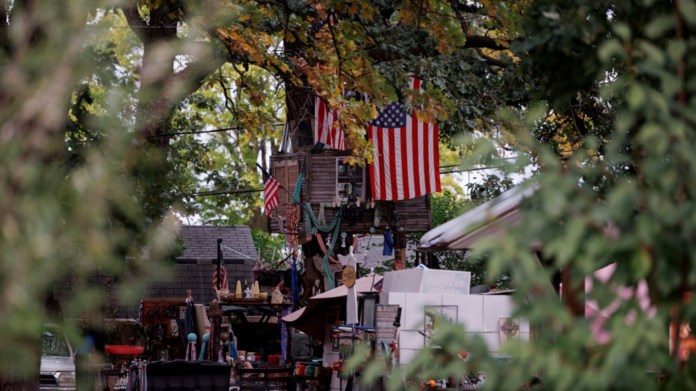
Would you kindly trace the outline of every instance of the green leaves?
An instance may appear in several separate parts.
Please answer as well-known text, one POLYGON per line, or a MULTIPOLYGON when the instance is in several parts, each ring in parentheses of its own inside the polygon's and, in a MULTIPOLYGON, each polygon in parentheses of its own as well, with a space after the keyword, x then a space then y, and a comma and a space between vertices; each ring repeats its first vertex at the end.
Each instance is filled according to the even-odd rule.
MULTIPOLYGON (((403 389, 418 383, 419 379, 448 375, 450 368, 456 368, 460 376, 471 368, 485 369, 488 386, 494 389, 516 389, 533 374, 540 376, 545 388, 584 390, 607 389, 686 389, 695 382, 692 359, 681 365, 669 347, 668 326, 678 312, 693 320, 694 304, 683 300, 696 283, 695 243, 696 187, 691 179, 695 168, 696 117, 690 97, 696 93, 696 64, 686 55, 693 50, 693 12, 685 16, 695 2, 680 3, 642 2, 620 3, 592 0, 564 4, 567 11, 549 1, 537 0, 530 6, 525 31, 533 37, 517 46, 527 51, 520 67, 534 76, 540 104, 527 104, 519 117, 513 110, 499 111, 501 120, 514 132, 515 147, 521 144, 538 165, 537 192, 522 204, 523 220, 504 235, 486 240, 476 252, 489 258, 487 273, 493 276, 509 270, 517 292, 514 297, 519 316, 528 320, 536 332, 534 341, 521 341, 505 346, 514 356, 510 366, 501 372, 483 362, 467 362, 463 369, 454 357, 445 358, 450 346, 476 346, 475 339, 453 333, 419 354, 409 367, 395 370, 391 389, 403 389), (563 292, 578 301, 561 301, 550 283, 564 275, 563 292), (614 271, 594 274, 608 264, 615 264, 614 271), (585 281, 592 281, 592 289, 585 289, 585 281), (683 21, 674 17, 683 13, 683 21)), ((490 162, 496 151, 496 142, 481 137, 468 140, 470 162, 490 162)))

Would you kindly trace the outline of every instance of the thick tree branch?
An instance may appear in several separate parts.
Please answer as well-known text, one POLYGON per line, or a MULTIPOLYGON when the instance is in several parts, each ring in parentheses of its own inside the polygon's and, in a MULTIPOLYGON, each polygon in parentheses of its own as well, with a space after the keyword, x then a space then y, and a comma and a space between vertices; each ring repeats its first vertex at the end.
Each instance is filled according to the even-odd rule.
POLYGON ((163 122, 165 121, 174 105, 174 103, 198 90, 205 79, 211 74, 222 66, 226 62, 222 56, 214 55, 207 55, 191 61, 186 69, 172 74, 161 82, 165 87, 150 106, 161 109, 151 112, 146 124, 142 130, 142 134, 150 141, 156 140, 158 144, 167 145, 170 138, 160 136, 167 130, 163 122))
POLYGON ((145 28, 146 22, 142 18, 139 13, 137 9, 137 5, 135 2, 131 2, 128 7, 122 7, 121 9, 131 29, 138 37, 142 41, 144 41, 146 37, 145 34, 145 28))
MULTIPOLYGON (((222 72, 218 72, 218 79, 222 89, 223 95, 225 99, 225 106, 228 111, 232 114, 234 118, 238 118, 238 114, 234 102, 229 95, 229 91, 225 82, 222 72)), ((235 70, 239 71, 235 66, 235 70)))
POLYGON ((462 13, 473 14, 477 14, 481 11, 483 7, 475 5, 472 3, 456 1, 449 1, 449 4, 452 10, 459 15, 462 13))
POLYGON ((336 16, 331 12, 328 17, 327 24, 329 30, 331 35, 333 44, 336 54, 338 61, 338 73, 340 77, 343 69, 343 60, 338 43, 337 37, 333 27, 331 18, 336 16))
POLYGON ((501 40, 497 40, 493 38, 484 36, 471 35, 466 37, 466 43, 460 48, 475 48, 473 49, 485 48, 495 50, 508 50, 510 42, 506 42, 506 44, 502 44, 501 40))
POLYGON ((480 50, 481 49, 476 49, 476 51, 480 57, 484 59, 484 60, 488 65, 502 67, 502 68, 506 68, 511 65, 510 63, 497 59, 487 55, 480 50))

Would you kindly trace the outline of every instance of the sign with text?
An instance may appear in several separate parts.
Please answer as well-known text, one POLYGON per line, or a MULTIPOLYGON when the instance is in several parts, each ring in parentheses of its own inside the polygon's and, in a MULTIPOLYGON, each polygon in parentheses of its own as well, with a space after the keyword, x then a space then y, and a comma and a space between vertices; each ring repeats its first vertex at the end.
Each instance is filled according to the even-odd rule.
POLYGON ((384 341, 387 345, 392 343, 395 337, 396 328, 394 325, 400 306, 398 305, 392 305, 378 304, 376 307, 375 323, 376 341, 378 347, 384 341))

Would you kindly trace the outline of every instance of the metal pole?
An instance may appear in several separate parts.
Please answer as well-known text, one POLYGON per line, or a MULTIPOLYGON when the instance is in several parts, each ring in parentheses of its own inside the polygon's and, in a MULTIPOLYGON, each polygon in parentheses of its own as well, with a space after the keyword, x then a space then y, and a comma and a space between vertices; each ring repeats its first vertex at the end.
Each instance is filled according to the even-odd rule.
POLYGON ((222 239, 218 237, 217 242, 217 289, 220 290, 221 288, 221 277, 222 257, 222 248, 221 250, 222 239))

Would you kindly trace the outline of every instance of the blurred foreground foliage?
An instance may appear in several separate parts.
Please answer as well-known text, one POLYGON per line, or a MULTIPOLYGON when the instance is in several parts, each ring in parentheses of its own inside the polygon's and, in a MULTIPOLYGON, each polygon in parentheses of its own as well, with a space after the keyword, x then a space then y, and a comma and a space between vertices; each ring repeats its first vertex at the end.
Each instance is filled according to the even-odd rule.
MULTIPOLYGON (((266 152, 271 136, 253 140, 241 136, 251 128, 267 134, 277 122, 276 110, 258 110, 266 95, 280 84, 249 75, 259 67, 275 75, 293 95, 311 89, 335 107, 343 107, 342 87, 364 91, 376 102, 391 102, 414 70, 430 82, 426 93, 405 100, 442 121, 442 138, 456 149, 456 135, 464 129, 487 134, 463 149, 487 162, 501 147, 513 149, 526 162, 535 163, 537 193, 524 204, 524 221, 479 250, 489 261, 488 277, 509 270, 516 289, 517 316, 527 319, 535 331, 533 341, 509 343, 502 352, 513 358, 503 367, 487 354, 482 339, 468 336, 461 328, 442 326, 432 338, 441 348, 424 349, 410 366, 393 371, 386 381, 392 390, 418 384, 417 378, 483 371, 489 389, 519 389, 537 375, 548 389, 695 389, 694 359, 679 360, 679 339, 669 340, 669 324, 685 325, 696 316, 695 304, 686 300, 695 283, 696 183, 694 73, 694 34, 696 7, 693 0, 671 2, 586 0, 485 1, 475 4, 436 1, 366 2, 205 2, 205 7, 179 0, 108 2, 77 0, 58 5, 28 0, 0 1, 0 324, 0 381, 36 378, 40 330, 49 317, 43 302, 50 290, 68 274, 77 280, 74 299, 62 309, 67 318, 101 316, 103 296, 85 281, 97 270, 115 274, 120 298, 132 300, 169 250, 173 235, 166 218, 197 176, 235 156, 254 163, 255 149, 239 155, 237 145, 253 144, 266 152), (220 101, 209 96, 233 91, 247 93, 248 99, 225 99, 223 107, 239 116, 240 133, 233 143, 218 139, 213 151, 203 149, 196 140, 176 137, 171 130, 196 130, 203 107, 222 112, 220 101), (571 278, 566 290, 601 309, 612 309, 606 320, 588 318, 561 303, 548 282, 560 270, 571 278), (102 47, 87 45, 105 30, 96 26, 115 13, 128 24, 114 30, 134 32, 102 47), (634 294, 617 299, 619 288, 638 288, 643 281, 649 289, 650 303, 646 306, 634 294), (613 262, 617 268, 608 281, 596 281, 592 272, 613 262), (201 85, 214 85, 219 80, 219 92, 194 94, 201 85), (583 298, 584 278, 595 279, 594 289, 583 298), (471 353, 466 363, 450 353, 461 349, 471 353), (215 74, 225 63, 235 63, 235 71, 215 74), (115 50, 129 39, 134 50, 115 50), (228 87, 232 74, 238 89, 228 87), (141 60, 121 61, 130 54, 141 60), (533 243, 540 257, 529 251, 533 243)), ((357 149, 356 159, 370 154, 361 129, 376 107, 345 104, 349 142, 357 149)), ((237 178, 207 177, 211 186, 259 183, 252 173, 244 172, 237 178)), ((310 107, 287 98, 289 121, 301 121, 310 107)), ((368 382, 384 371, 367 370, 368 382)), ((259 203, 249 197, 244 206, 259 203)), ((231 217, 248 218, 246 211, 231 217)))
MULTIPOLYGON (((534 330, 530 341, 512 340, 501 347, 505 362, 488 352, 481 338, 468 334, 459 326, 443 326, 436 330, 431 346, 419 352, 409 365, 391 371, 384 381, 390 390, 416 389, 420 381, 480 372, 485 374, 485 389, 507 390, 524 389, 540 378, 540 388, 551 390, 617 390, 654 389, 679 390, 696 388, 696 356, 683 351, 695 341, 676 338, 696 323, 696 303, 690 297, 696 285, 696 170, 696 65, 695 56, 696 4, 692 1, 532 1, 523 24, 529 38, 516 43, 516 49, 529 55, 521 66, 537 76, 537 102, 523 113, 504 111, 499 114, 515 132, 517 142, 537 166, 539 171, 525 185, 537 187, 534 195, 522 203, 523 220, 501 237, 483 243, 476 253, 488 256, 488 276, 509 270, 515 286, 516 317, 526 319, 534 330), (561 272, 569 278, 562 289, 575 295, 577 301, 560 300, 550 283, 554 274, 561 272), (575 111, 583 99, 598 110, 580 115, 575 111), (593 272, 614 263, 613 273, 602 278, 593 272), (470 352, 467 361, 456 357, 459 351, 470 352), (599 315, 585 315, 586 305, 599 315), (585 291, 585 282, 592 282, 592 289, 585 291)), ((364 373, 363 381, 368 384, 386 372, 378 359, 364 373)))
POLYGON ((145 281, 159 270, 159 263, 171 250, 175 233, 164 214, 169 208, 164 201, 150 199, 149 204, 143 201, 144 185, 154 180, 151 175, 164 160, 161 152, 137 141, 132 128, 118 116, 124 109, 126 91, 117 85, 110 89, 98 121, 83 110, 70 110, 77 101, 85 109, 78 87, 98 69, 98 58, 84 53, 85 42, 96 32, 87 30, 91 2, 78 0, 55 6, 40 6, 30 1, 0 1, 0 174, 0 383, 2 389, 32 389, 30 383, 38 380, 40 340, 44 322, 61 322, 71 336, 78 335, 75 319, 97 322, 104 315, 105 301, 103 288, 90 283, 89 278, 97 272, 109 273, 114 278, 116 301, 133 303, 145 281), (46 312, 52 290, 70 278, 74 295, 61 306, 62 313, 46 312), (89 125, 89 132, 73 126, 69 114, 84 115, 82 123, 89 125))

